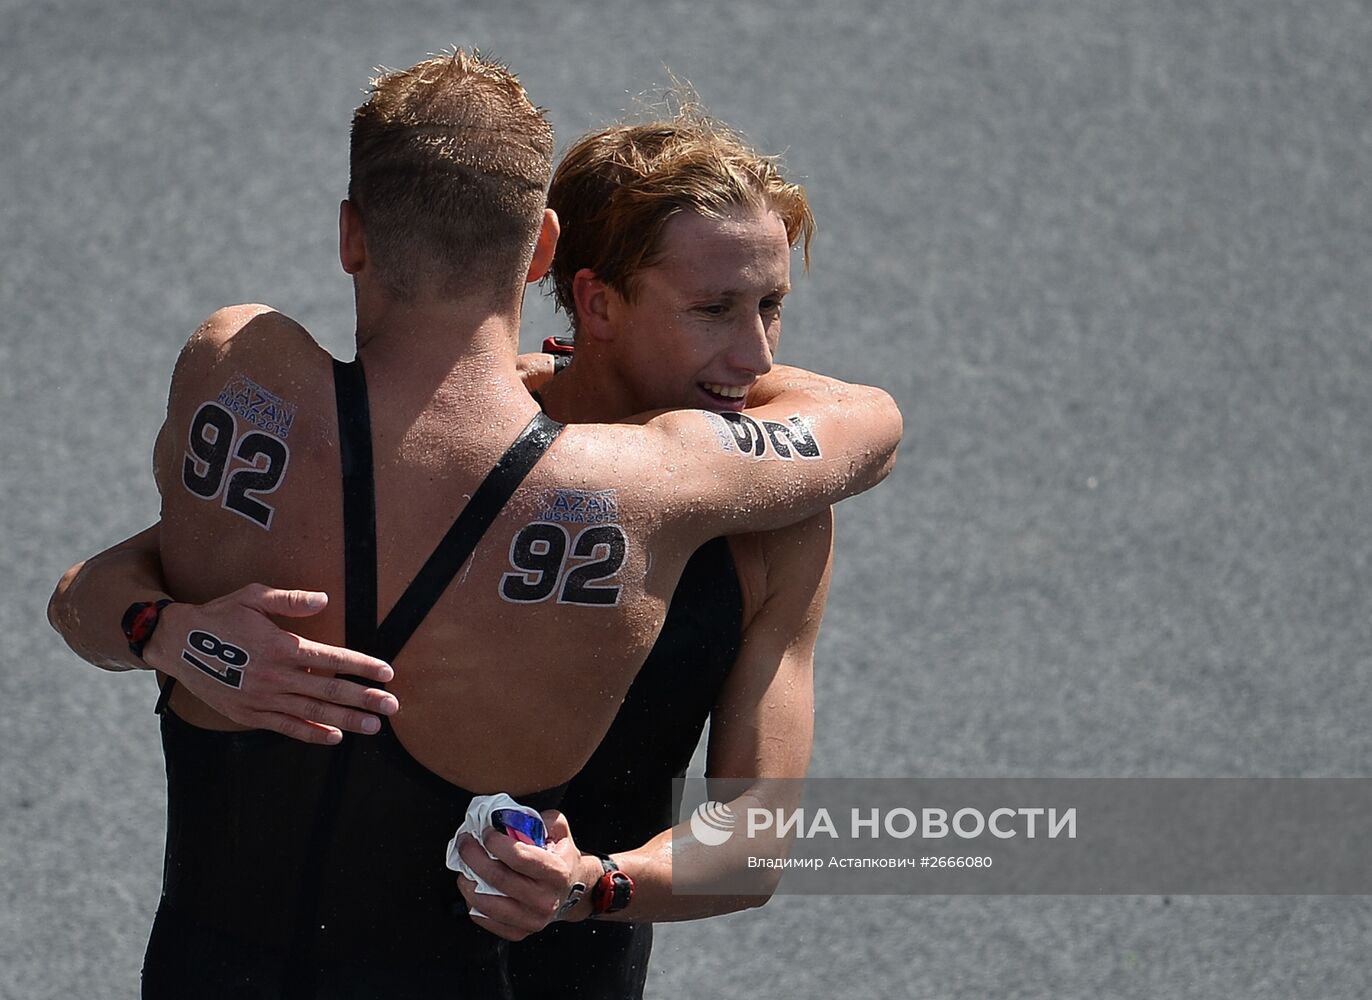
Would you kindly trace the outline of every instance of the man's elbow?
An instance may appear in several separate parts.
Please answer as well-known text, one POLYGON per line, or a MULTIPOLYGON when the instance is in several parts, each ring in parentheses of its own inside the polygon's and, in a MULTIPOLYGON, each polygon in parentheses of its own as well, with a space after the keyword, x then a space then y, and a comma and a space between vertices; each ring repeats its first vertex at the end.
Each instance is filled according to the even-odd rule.
POLYGON ((857 404, 863 408, 862 417, 864 446, 859 465, 859 492, 870 489, 884 480, 894 467, 903 432, 903 417, 893 397, 884 390, 874 387, 863 387, 864 398, 857 404))
POLYGON ((126 665, 113 661, 82 641, 81 617, 76 596, 80 579, 88 561, 81 561, 69 568, 59 580, 47 606, 48 621, 70 649, 81 659, 104 670, 121 671, 129 669, 126 665))
POLYGON ((50 625, 71 645, 69 634, 74 615, 71 594, 75 582, 85 565, 84 561, 75 564, 66 571, 59 580, 47 606, 47 617, 50 625))
POLYGON ((880 476, 883 480, 894 466, 898 449, 903 437, 903 417, 897 403, 891 395, 883 390, 877 389, 880 395, 879 404, 880 417, 879 424, 885 459, 880 471, 880 476))

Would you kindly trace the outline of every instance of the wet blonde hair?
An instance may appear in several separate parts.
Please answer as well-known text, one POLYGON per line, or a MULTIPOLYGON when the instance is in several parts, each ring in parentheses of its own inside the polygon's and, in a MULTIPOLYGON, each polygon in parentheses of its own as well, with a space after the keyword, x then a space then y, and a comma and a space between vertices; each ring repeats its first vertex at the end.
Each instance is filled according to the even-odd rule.
POLYGON ((496 297, 522 285, 541 223, 553 149, 552 128, 509 68, 478 53, 455 49, 451 54, 432 57, 404 70, 384 72, 372 81, 368 98, 354 113, 351 137, 349 198, 361 216, 368 256, 388 293, 399 301, 411 300, 421 289, 452 299, 487 290, 496 297))
POLYGON ((549 279, 558 305, 576 326, 573 280, 578 271, 587 267, 627 300, 633 301, 636 275, 660 260, 662 235, 670 219, 689 210, 714 219, 739 206, 776 211, 784 222, 789 244, 802 246, 807 269, 815 223, 803 186, 785 180, 776 158, 757 153, 740 133, 707 115, 687 95, 669 119, 613 126, 584 135, 567 150, 554 173, 548 199, 562 226, 549 279))

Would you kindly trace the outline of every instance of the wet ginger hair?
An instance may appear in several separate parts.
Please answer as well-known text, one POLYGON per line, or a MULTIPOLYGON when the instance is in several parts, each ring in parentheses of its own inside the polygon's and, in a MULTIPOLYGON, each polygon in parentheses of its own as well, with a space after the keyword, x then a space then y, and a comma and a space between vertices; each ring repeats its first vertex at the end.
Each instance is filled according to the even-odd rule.
POLYGON ((565 152, 553 176, 547 203, 558 215, 561 229, 549 280, 557 303, 576 328, 573 282, 578 271, 587 267, 627 301, 633 301, 636 275, 660 260, 663 231, 673 217, 688 210, 715 219, 738 207, 775 210, 784 223, 791 247, 802 246, 807 269, 815 223, 803 186, 785 180, 776 158, 756 153, 741 134, 703 113, 688 97, 669 119, 613 126, 584 135, 565 152))
POLYGON ((351 133, 349 198, 361 217, 367 252, 387 293, 398 301, 410 301, 423 292, 450 299, 486 293, 495 301, 521 289, 539 231, 552 164, 553 134, 543 111, 532 104, 519 80, 501 63, 455 48, 452 53, 427 59, 407 69, 383 72, 372 81, 368 98, 355 110, 351 133))

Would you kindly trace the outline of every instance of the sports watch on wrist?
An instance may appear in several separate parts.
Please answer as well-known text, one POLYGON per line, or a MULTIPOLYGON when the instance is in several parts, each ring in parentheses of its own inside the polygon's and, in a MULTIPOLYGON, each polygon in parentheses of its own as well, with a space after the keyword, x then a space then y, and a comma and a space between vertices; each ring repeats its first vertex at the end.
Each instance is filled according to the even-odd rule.
POLYGON ((159 622, 161 611, 174 601, 169 598, 153 602, 134 602, 124 613, 121 623, 121 628, 128 642, 130 651, 141 660, 145 646, 152 636, 159 622))
POLYGON ((634 888, 633 879, 626 873, 608 856, 600 855, 603 873, 592 889, 592 906, 591 919, 605 914, 617 912, 626 908, 632 899, 634 888))

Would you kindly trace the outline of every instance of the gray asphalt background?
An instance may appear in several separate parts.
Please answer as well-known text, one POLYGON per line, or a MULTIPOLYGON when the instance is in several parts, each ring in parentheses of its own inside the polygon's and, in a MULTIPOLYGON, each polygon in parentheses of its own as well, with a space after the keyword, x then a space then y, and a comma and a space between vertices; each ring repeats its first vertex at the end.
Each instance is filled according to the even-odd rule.
MULTIPOLYGON (((160 878, 164 797, 149 678, 107 675, 79 664, 44 623, 44 600, 68 563, 146 525, 157 511, 148 462, 176 349, 207 312, 230 302, 263 300, 302 320, 334 353, 351 356, 351 295, 334 255, 336 207, 346 182, 346 124, 373 65, 404 66, 451 43, 482 46, 511 62, 566 141, 615 117, 675 73, 806 182, 821 226, 813 271, 788 302, 784 360, 889 388, 907 417, 901 464, 883 488, 841 506, 836 577, 819 655, 815 773, 830 776, 1368 776, 1372 431, 1372 71, 1372 9, 1365 0, 813 2, 356 3, 0 2, 0 346, 4 661, 0 673, 0 996, 132 998, 160 878)), ((1372 905, 1366 897, 1135 897, 780 898, 759 912, 662 929, 651 979, 654 997, 1367 997, 1372 905)), ((530 300, 526 347, 562 327, 544 304, 530 300)))

